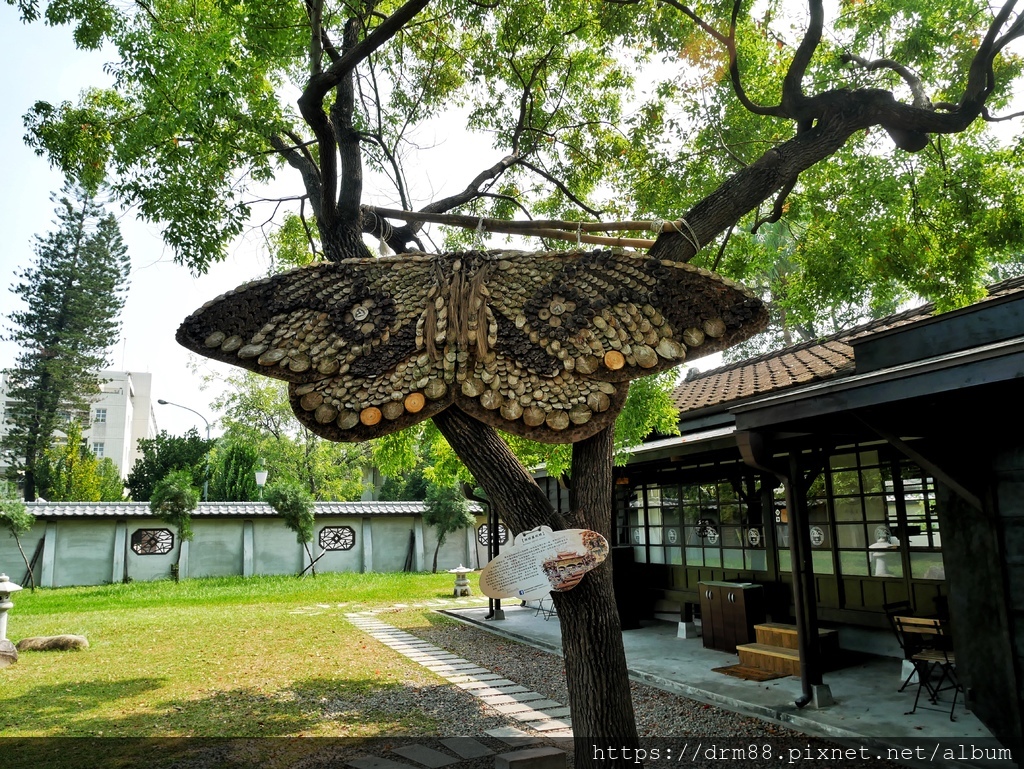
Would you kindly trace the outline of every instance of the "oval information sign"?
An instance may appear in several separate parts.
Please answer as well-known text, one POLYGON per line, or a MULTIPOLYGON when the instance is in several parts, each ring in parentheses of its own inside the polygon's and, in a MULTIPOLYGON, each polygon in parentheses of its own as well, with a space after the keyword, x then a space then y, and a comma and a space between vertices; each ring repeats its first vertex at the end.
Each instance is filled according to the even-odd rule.
POLYGON ((490 598, 531 600, 545 597, 550 591, 566 591, 575 586, 585 574, 605 560, 609 550, 607 540, 597 532, 583 529, 553 531, 550 527, 542 526, 516 536, 511 546, 505 549, 482 570, 479 583, 481 591, 490 598))

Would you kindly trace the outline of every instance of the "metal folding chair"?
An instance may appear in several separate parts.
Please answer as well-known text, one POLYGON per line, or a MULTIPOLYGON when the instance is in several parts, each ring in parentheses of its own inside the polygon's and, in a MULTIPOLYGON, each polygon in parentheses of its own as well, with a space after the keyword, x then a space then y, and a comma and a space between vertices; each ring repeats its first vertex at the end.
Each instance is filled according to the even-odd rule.
POLYGON ((542 614, 544 617, 545 621, 556 615, 556 610, 552 598, 543 598, 538 600, 535 616, 542 614))
POLYGON ((941 619, 896 616, 893 621, 906 642, 916 636, 920 637, 917 650, 910 657, 918 677, 918 686, 913 709, 906 714, 915 713, 918 706, 922 688, 928 691, 929 701, 933 704, 937 704, 941 692, 950 690, 954 692, 950 713, 950 720, 955 721, 954 712, 958 696, 963 690, 956 674, 956 662, 947 624, 941 619), (938 681, 932 680, 938 672, 938 681))
MULTIPOLYGON (((911 662, 913 654, 919 651, 920 637, 912 638, 906 638, 897 626, 895 620, 897 616, 913 616, 913 607, 909 601, 898 601, 882 605, 889 625, 903 653, 904 661, 911 662)), ((902 692, 914 679, 916 672, 916 668, 912 667, 897 692, 902 692)))

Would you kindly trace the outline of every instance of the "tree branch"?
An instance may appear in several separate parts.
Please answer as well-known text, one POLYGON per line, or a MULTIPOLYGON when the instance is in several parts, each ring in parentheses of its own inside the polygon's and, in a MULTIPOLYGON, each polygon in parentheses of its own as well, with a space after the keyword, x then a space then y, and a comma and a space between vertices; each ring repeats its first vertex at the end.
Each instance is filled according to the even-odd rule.
POLYGON ((690 8, 675 0, 662 0, 660 1, 675 8, 690 19, 704 31, 722 44, 725 48, 728 56, 730 77, 734 92, 744 108, 754 114, 769 116, 785 117, 780 107, 769 107, 757 104, 749 98, 743 86, 739 68, 735 34, 736 30, 736 22, 741 6, 740 0, 734 0, 730 29, 727 35, 720 32, 712 27, 690 8))
POLYGON ((923 84, 919 76, 906 66, 889 59, 878 59, 870 61, 863 57, 850 53, 844 53, 840 59, 844 62, 856 65, 868 71, 874 71, 880 69, 888 69, 894 71, 905 81, 912 91, 914 106, 921 109, 933 109, 933 105, 925 92, 923 84))
POLYGON ((286 162, 292 167, 299 171, 315 213, 319 218, 323 200, 320 171, 307 151, 303 152, 295 146, 287 144, 282 137, 273 133, 269 138, 271 146, 284 157, 286 162))
POLYGON ((520 160, 519 164, 531 170, 544 178, 550 182, 572 202, 580 208, 592 216, 599 217, 602 212, 589 206, 577 197, 567 188, 565 184, 543 169, 525 160, 520 160))
POLYGON ((407 23, 429 4, 430 0, 409 0, 369 33, 357 44, 349 48, 345 48, 341 57, 332 63, 331 67, 317 76, 311 78, 300 100, 300 105, 303 100, 316 104, 321 104, 327 93, 338 85, 354 70, 356 66, 398 33, 407 23))
POLYGON ((807 28, 784 79, 781 103, 783 111, 791 115, 797 112, 804 99, 802 82, 807 69, 820 42, 824 23, 824 12, 821 0, 808 0, 809 19, 807 28))

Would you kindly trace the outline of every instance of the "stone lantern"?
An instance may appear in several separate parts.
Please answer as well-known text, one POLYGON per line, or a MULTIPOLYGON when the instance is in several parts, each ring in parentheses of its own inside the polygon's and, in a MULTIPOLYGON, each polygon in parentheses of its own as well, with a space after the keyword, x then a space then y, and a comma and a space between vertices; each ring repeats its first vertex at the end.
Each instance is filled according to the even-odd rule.
POLYGON ((472 595, 468 579, 466 575, 474 570, 470 568, 466 568, 461 564, 456 568, 447 571, 455 575, 454 593, 454 597, 463 597, 472 595))
POLYGON ((6 574, 0 574, 0 668, 6 667, 17 661, 18 657, 17 651, 13 644, 6 638, 7 622, 7 613, 14 605, 10 598, 11 594, 21 590, 21 586, 11 582, 6 574))

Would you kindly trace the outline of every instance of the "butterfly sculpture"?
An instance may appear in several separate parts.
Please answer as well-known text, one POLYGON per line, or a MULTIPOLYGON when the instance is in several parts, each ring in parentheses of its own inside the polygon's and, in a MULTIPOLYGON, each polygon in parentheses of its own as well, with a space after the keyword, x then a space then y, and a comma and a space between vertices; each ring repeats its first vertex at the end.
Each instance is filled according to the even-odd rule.
POLYGON ((768 314, 760 301, 741 286, 695 266, 626 253, 473 251, 438 255, 415 254, 322 263, 248 283, 204 305, 180 324, 177 341, 194 352, 289 382, 290 402, 299 420, 317 434, 336 441, 363 441, 411 426, 454 405, 476 419, 511 433, 550 443, 576 442, 612 424, 626 397, 629 380, 680 364, 683 360, 723 349, 764 328, 768 314))

